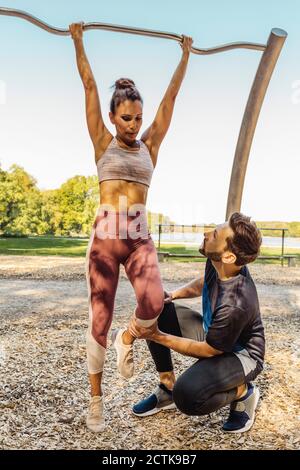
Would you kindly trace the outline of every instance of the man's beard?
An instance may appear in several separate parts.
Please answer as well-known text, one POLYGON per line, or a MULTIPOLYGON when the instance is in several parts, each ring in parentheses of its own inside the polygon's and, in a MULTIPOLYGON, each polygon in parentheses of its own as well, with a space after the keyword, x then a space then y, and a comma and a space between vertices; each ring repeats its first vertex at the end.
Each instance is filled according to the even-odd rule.
POLYGON ((203 246, 199 248, 199 252, 206 257, 211 260, 216 262, 220 262, 222 258, 221 259, 221 254, 220 254, 216 252, 207 252, 205 249, 204 243, 203 246))
POLYGON ((207 257, 204 246, 204 243, 203 246, 199 248, 199 252, 206 257, 207 257))

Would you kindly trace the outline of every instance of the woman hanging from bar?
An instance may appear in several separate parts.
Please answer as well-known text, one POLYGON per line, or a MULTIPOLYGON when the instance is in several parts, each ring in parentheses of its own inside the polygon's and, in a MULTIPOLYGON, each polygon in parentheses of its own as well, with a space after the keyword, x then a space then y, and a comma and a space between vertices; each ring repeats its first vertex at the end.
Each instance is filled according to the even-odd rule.
MULTIPOLYGON (((76 23, 69 26, 74 43, 79 73, 85 88, 87 125, 94 148, 100 188, 100 204, 94 224, 87 252, 86 266, 89 301, 89 324, 87 334, 87 359, 91 390, 91 399, 86 420, 89 429, 98 433, 104 428, 103 407, 103 398, 101 384, 107 344, 107 335, 111 325, 120 264, 123 264, 127 275, 135 291, 137 303, 135 315, 140 325, 148 328, 155 323, 163 308, 164 296, 155 246, 148 231, 145 205, 153 171, 156 166, 159 148, 171 122, 175 101, 185 74, 193 40, 183 35, 182 56, 165 94, 152 124, 141 136, 141 140, 136 140, 142 124, 143 112, 143 102, 140 94, 132 80, 123 78, 116 81, 113 95, 111 99, 109 117, 116 130, 115 138, 108 130, 103 121, 96 82, 84 50, 83 39, 83 23, 76 23)), ((117 363, 119 372, 127 379, 133 375, 133 339, 126 327, 113 333, 112 337, 114 346, 117 352, 117 363)))

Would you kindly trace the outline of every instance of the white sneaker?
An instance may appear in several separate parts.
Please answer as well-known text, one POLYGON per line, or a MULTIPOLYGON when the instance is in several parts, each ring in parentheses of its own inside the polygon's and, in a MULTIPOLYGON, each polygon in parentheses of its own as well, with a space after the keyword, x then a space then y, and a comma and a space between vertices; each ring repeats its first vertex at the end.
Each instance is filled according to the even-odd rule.
POLYGON ((117 367, 119 372, 124 378, 128 378, 132 377, 134 372, 133 355, 133 345, 126 345, 123 343, 122 336, 126 328, 118 329, 113 331, 111 335, 112 345, 116 349, 117 355, 117 367))
POLYGON ((103 396, 93 396, 90 401, 88 413, 86 419, 86 424, 88 428, 89 429, 94 432, 100 432, 104 429, 105 425, 105 423, 103 413, 103 396))

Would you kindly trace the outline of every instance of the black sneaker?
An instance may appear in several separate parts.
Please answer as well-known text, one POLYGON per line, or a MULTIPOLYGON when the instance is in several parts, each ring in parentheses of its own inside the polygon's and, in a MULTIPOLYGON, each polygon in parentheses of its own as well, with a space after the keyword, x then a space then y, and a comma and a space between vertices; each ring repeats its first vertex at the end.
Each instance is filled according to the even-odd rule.
POLYGON ((133 406, 132 411, 135 415, 140 416, 149 416, 157 413, 163 410, 168 410, 176 408, 176 406, 173 400, 172 391, 168 390, 163 384, 159 384, 155 392, 148 397, 142 400, 133 406))
POLYGON ((247 394, 243 397, 231 403, 229 416, 227 420, 224 424, 222 428, 224 431, 234 433, 240 433, 248 431, 252 426, 254 422, 255 416, 255 412, 259 399, 259 389, 254 385, 248 383, 248 389, 247 394))

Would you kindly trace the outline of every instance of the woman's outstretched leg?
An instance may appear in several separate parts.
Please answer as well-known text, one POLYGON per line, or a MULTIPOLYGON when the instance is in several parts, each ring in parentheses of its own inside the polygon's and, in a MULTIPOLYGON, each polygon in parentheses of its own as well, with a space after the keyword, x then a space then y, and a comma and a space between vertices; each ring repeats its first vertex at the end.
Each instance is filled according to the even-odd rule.
MULTIPOLYGON (((164 293, 159 268, 156 249, 151 238, 147 240, 142 240, 131 253, 124 264, 127 275, 135 291, 137 303, 135 314, 138 324, 144 327, 151 327, 157 320, 163 309, 164 303, 164 293)), ((114 346, 117 352, 117 361, 118 369, 121 375, 126 378, 130 378, 134 374, 133 355, 133 343, 135 338, 130 334, 127 328, 123 328, 114 332, 112 338, 114 346)))

